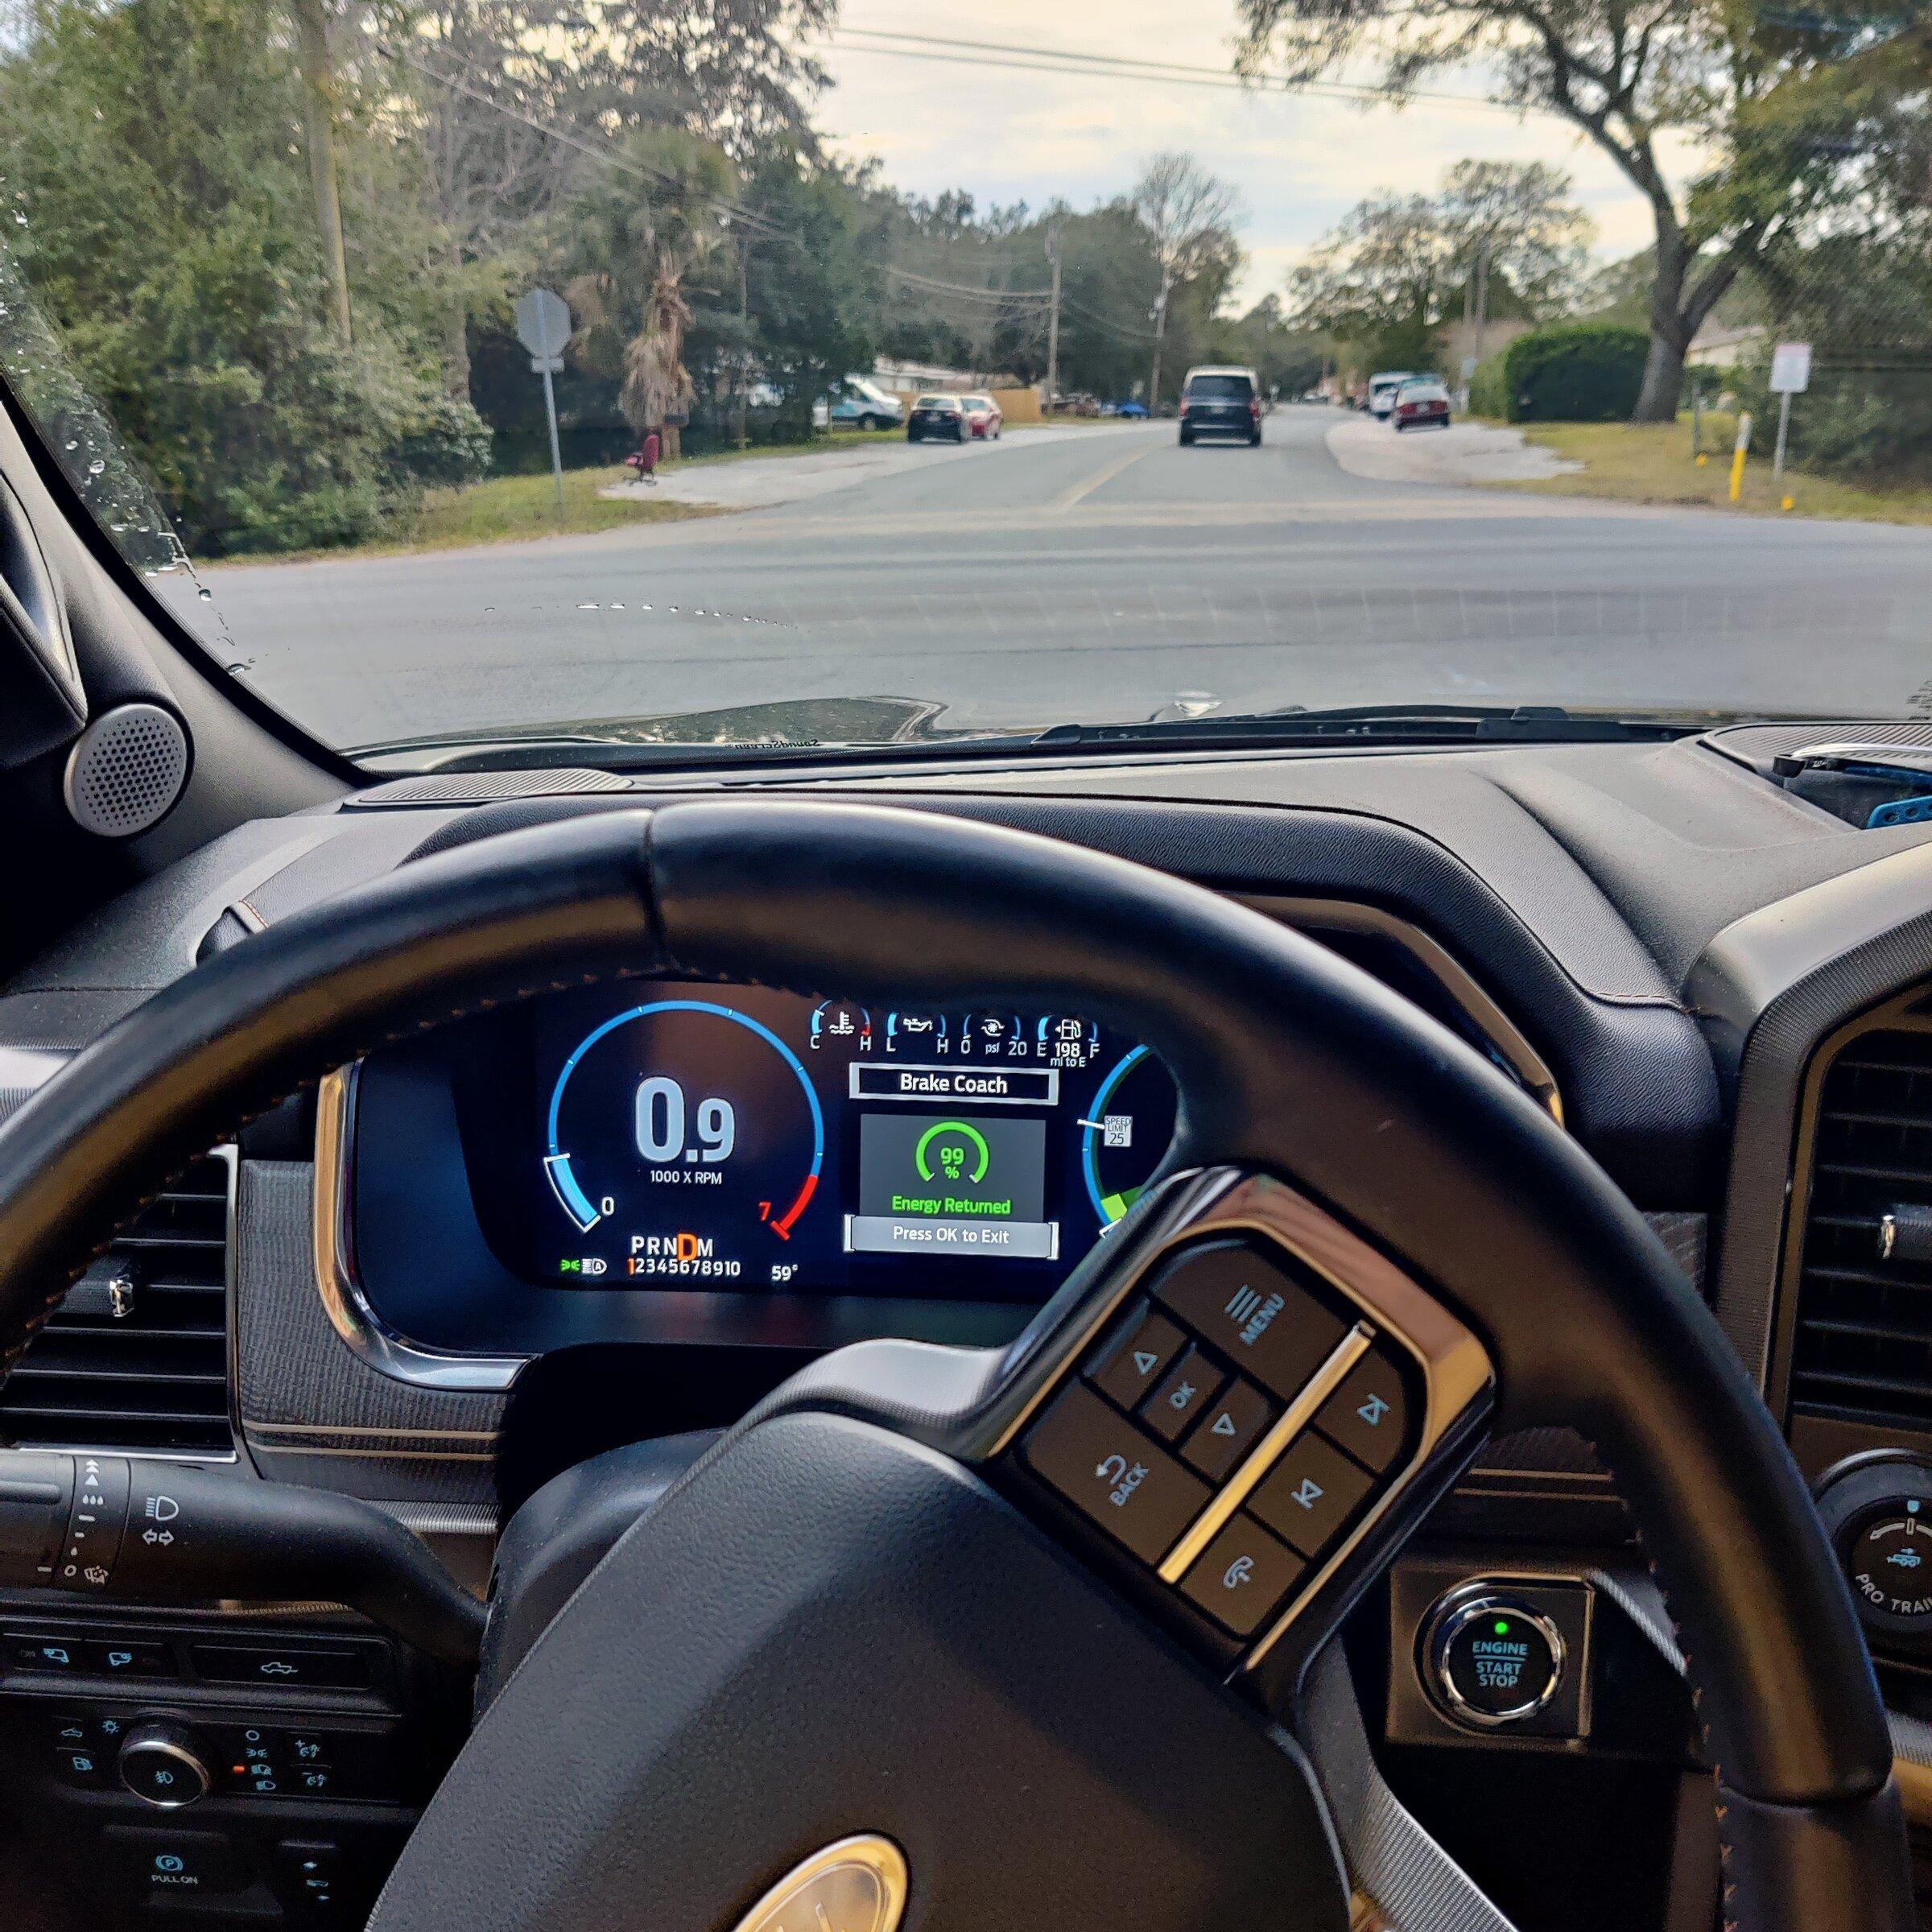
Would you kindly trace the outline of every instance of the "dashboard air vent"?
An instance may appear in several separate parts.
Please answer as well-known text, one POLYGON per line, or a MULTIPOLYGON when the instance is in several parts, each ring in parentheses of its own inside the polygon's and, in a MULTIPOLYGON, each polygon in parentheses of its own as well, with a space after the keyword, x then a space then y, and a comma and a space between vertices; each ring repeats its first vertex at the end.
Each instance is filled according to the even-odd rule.
POLYGON ((226 1287, 231 1166, 223 1153, 204 1157, 158 1197, 76 1285, 0 1388, 0 1438, 23 1447, 104 1448, 138 1453, 226 1455, 233 1451, 229 1400, 226 1287))
POLYGON ((1790 1380, 1792 1410, 1831 1418, 1932 1432, 1932 1032, 1885 1030, 1858 1033, 1843 1046, 1826 1071, 1817 1102, 1790 1380))

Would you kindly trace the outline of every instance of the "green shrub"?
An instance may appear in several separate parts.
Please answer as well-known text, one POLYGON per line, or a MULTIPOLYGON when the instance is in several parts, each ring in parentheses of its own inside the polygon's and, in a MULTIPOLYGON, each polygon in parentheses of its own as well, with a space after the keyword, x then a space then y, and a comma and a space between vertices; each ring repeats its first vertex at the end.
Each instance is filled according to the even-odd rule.
MULTIPOLYGON (((1932 478, 1932 372, 1922 369, 1836 367, 1822 362, 1814 366, 1809 390, 1792 398, 1788 455, 1792 464, 1864 485, 1922 487, 1932 478)), ((1769 366, 1761 363, 1732 372, 1740 407, 1754 412, 1754 447, 1769 452, 1775 437, 1780 398, 1768 390, 1769 366)))
POLYGON ((1506 418, 1509 415, 1509 389, 1505 375, 1506 349, 1484 358, 1476 367, 1470 382, 1469 411, 1473 415, 1493 418, 1506 418))
POLYGON ((1542 328, 1520 336, 1504 352, 1504 375, 1509 421, 1610 421, 1628 418, 1637 404, 1649 349, 1649 336, 1643 329, 1603 324, 1581 324, 1542 328))

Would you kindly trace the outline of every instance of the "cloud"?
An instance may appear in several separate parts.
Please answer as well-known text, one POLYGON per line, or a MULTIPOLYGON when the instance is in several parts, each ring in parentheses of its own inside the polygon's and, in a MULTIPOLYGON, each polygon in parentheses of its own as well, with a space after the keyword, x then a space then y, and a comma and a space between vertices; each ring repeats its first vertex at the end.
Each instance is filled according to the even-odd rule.
MULTIPOLYGON (((920 194, 963 188, 982 204, 1065 200, 1081 208, 1125 190, 1145 155, 1161 148, 1185 148, 1241 189, 1250 217, 1241 237, 1251 259, 1240 295, 1248 300, 1279 286, 1291 264, 1356 201, 1373 192, 1432 190, 1450 164, 1464 157, 1549 162, 1571 172, 1579 200, 1597 225, 1596 254, 1607 259, 1632 253, 1651 239, 1649 205, 1608 158, 1556 118, 1427 99, 1400 110, 1305 93, 1249 93, 1093 73, 1048 72, 976 62, 963 52, 923 60, 878 52, 840 37, 822 55, 833 81, 818 104, 817 119, 835 150, 851 159, 877 157, 894 186, 920 194)), ((1236 25, 1231 5, 1178 8, 1168 0, 1064 0, 1044 31, 1032 0, 977 0, 970 8, 941 0, 888 9, 874 2, 847 10, 843 26, 1231 69, 1236 25)), ((1475 70, 1432 81, 1435 91, 1480 97, 1484 77, 1475 70)))

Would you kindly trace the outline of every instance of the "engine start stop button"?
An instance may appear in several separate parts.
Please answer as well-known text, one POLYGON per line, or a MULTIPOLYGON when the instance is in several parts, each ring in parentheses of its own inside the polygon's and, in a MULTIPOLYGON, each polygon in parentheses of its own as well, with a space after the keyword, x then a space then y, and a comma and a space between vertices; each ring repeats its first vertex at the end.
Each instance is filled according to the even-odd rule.
POLYGON ((1566 1661, 1563 1639, 1553 1620, 1505 1593, 1484 1591, 1451 1596, 1437 1608, 1428 1640, 1430 1686, 1447 1714, 1459 1723, 1487 1728, 1510 1725, 1534 1715, 1547 1707, 1563 1683, 1566 1661))

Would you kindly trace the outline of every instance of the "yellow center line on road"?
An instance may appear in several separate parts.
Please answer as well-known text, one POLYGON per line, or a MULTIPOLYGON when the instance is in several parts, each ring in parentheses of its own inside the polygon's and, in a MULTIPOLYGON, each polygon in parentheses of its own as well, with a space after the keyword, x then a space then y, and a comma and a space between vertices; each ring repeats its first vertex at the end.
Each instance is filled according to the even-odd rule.
POLYGON ((1060 514, 1071 510, 1098 489, 1165 444, 1157 444, 1153 447, 1138 449, 1105 466, 1067 490, 1047 506, 1051 512, 1060 514))

